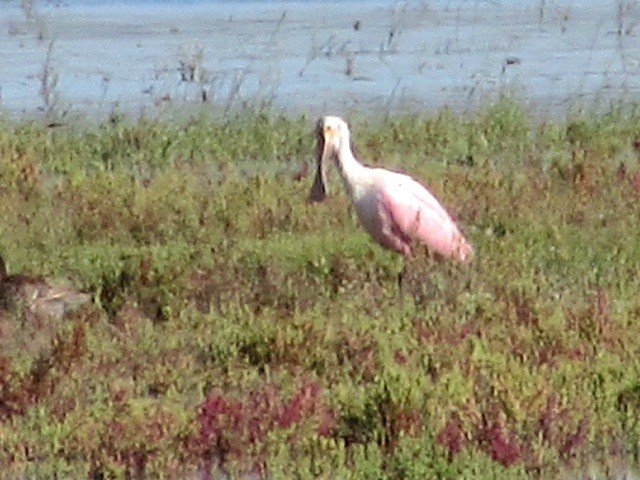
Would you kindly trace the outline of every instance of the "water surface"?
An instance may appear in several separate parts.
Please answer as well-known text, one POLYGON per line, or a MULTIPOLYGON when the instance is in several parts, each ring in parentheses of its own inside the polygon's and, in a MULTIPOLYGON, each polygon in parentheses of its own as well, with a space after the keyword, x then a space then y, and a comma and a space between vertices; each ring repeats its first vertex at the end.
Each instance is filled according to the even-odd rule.
POLYGON ((13 117, 45 110, 99 116, 115 110, 136 114, 174 108, 178 105, 204 106, 222 111, 267 104, 290 112, 342 114, 357 111, 379 115, 403 110, 432 111, 447 105, 456 110, 471 110, 505 92, 515 95, 541 115, 558 115, 577 107, 602 107, 615 100, 636 101, 640 96, 640 5, 635 1, 612 0, 556 1, 340 1, 230 1, 182 0, 123 2, 116 0, 64 0, 36 3, 29 13, 17 1, 0 4, 1 109, 13 117))

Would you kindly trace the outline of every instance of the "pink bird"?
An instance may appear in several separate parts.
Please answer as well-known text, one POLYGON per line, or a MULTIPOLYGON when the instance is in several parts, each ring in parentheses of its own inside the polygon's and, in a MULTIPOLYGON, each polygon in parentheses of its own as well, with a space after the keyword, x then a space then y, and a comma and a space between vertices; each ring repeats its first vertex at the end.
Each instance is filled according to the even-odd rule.
POLYGON ((430 251, 445 257, 465 262, 472 253, 472 248, 454 221, 440 203, 426 188, 409 176, 384 169, 364 166, 355 157, 351 148, 350 134, 346 121, 334 116, 326 116, 318 121, 317 166, 316 176, 308 199, 317 202, 324 200, 327 195, 326 182, 326 162, 331 156, 335 162, 362 226, 380 245, 409 257, 416 242, 426 245, 430 251))

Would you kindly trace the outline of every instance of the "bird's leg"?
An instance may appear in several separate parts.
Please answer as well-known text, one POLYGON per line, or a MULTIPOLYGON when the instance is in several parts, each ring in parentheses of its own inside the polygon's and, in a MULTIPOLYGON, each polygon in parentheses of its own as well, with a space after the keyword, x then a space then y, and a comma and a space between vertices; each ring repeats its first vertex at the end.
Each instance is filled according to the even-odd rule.
POLYGON ((404 296, 404 288, 407 266, 407 259, 405 258, 403 262, 403 266, 402 268, 397 275, 397 284, 398 292, 401 302, 404 296))
POLYGON ((420 254, 413 258, 411 262, 407 264, 405 272, 405 284, 412 296, 416 306, 422 306, 438 297, 440 289, 438 271, 434 271, 434 266, 442 260, 442 256, 425 248, 424 251, 420 249, 420 254))
POLYGON ((424 285, 429 280, 423 274, 424 272, 423 265, 425 257, 420 246, 414 243, 414 248, 407 253, 404 258, 404 267, 398 275, 399 293, 402 299, 406 295, 410 295, 416 305, 420 304, 422 301, 424 285))
POLYGON ((409 254, 404 256, 403 267, 397 275, 397 279, 398 293, 400 302, 404 302, 403 301, 405 294, 405 289, 410 286, 411 278, 410 271, 411 271, 410 267, 414 259, 413 255, 409 254))

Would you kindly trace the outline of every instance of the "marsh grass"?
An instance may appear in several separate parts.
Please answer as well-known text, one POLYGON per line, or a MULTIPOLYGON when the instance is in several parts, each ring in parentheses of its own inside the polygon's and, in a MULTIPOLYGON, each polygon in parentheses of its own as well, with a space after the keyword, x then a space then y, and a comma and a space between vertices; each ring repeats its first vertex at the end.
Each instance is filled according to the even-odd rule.
POLYGON ((337 183, 326 205, 304 203, 311 180, 295 174, 301 161, 311 161, 313 119, 247 113, 219 122, 201 116, 183 124, 113 119, 97 127, 48 129, 33 123, 3 122, 0 131, 0 246, 11 271, 70 277, 96 301, 41 331, 2 316, 0 365, 0 460, 7 478, 87 477, 92 478, 216 478, 221 474, 267 478, 562 478, 575 472, 595 478, 612 478, 622 465, 635 466, 640 445, 638 364, 639 170, 634 141, 640 128, 640 112, 629 106, 601 114, 574 114, 561 121, 534 123, 514 100, 505 99, 470 116, 459 116, 447 110, 424 116, 394 116, 380 123, 357 119, 352 123, 359 154, 369 161, 409 171, 429 184, 459 220, 477 250, 473 263, 466 267, 435 263, 423 255, 410 265, 401 291, 396 280, 404 262, 373 244, 359 228, 337 183))

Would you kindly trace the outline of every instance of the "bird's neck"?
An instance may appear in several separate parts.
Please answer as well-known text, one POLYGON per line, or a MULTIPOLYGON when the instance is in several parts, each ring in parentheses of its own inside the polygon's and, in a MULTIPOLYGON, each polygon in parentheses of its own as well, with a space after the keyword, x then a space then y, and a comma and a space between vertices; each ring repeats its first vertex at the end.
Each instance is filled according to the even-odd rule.
POLYGON ((355 187, 361 183, 361 180, 365 174, 368 167, 366 167, 359 162, 355 157, 351 149, 349 142, 344 142, 340 148, 336 155, 336 164, 347 190, 352 197, 356 194, 355 187))

